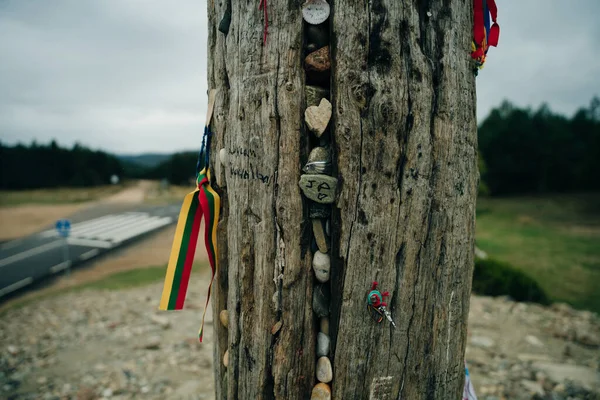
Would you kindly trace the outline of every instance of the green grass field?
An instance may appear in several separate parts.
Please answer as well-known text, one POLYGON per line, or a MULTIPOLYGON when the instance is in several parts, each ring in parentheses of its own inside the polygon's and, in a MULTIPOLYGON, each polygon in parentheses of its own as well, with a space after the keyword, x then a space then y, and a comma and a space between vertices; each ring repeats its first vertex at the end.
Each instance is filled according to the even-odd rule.
POLYGON ((15 190, 4 190, 0 191, 0 206, 5 207, 26 204, 59 204, 78 203, 96 200, 100 198, 114 194, 122 190, 129 185, 129 183, 117 185, 106 185, 88 188, 58 188, 46 189, 24 190, 19 191, 15 190))
POLYGON ((585 194, 583 195, 561 195, 546 197, 484 198, 477 200, 477 224, 476 237, 477 245, 491 257, 509 263, 528 274, 538 282, 553 301, 564 301, 576 307, 600 312, 600 194, 585 194))

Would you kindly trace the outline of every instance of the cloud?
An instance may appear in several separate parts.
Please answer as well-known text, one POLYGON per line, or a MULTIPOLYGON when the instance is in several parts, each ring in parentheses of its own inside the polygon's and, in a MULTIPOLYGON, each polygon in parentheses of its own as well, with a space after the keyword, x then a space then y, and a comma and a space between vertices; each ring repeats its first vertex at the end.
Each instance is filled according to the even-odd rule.
MULTIPOLYGON (((71 145, 75 142, 116 152, 171 151, 199 148, 207 100, 206 2, 201 0, 179 0, 175 2, 160 0, 58 0, 52 1, 0 0, 0 139, 6 143, 58 140, 60 144, 71 145)), ((490 49, 486 65, 477 78, 478 116, 482 118, 505 98, 521 106, 535 106, 547 101, 553 110, 570 114, 600 92, 600 24, 595 20, 600 13, 600 3, 596 0, 579 0, 575 2, 552 0, 542 2, 538 0, 498 1, 501 31, 499 47, 490 49)))
POLYGON ((555 0, 547 0, 542 2, 535 0, 520 1, 497 1, 498 9, 498 21, 501 29, 499 46, 490 48, 486 64, 477 77, 478 118, 484 117, 505 98, 518 105, 537 107, 543 102, 547 102, 552 110, 570 115, 579 107, 586 106, 594 95, 600 95, 600 25, 597 20, 600 13, 600 3, 596 0, 579 0, 575 2, 555 0))
POLYGON ((8 55, 0 65, 0 129, 2 140, 8 142, 37 140, 45 143, 54 137, 62 144, 69 145, 76 141, 87 145, 121 152, 156 151, 171 151, 181 149, 194 149, 199 146, 206 107, 206 6, 197 0, 180 0, 176 2, 119 0, 43 2, 19 0, 0 3, 0 54, 8 55))

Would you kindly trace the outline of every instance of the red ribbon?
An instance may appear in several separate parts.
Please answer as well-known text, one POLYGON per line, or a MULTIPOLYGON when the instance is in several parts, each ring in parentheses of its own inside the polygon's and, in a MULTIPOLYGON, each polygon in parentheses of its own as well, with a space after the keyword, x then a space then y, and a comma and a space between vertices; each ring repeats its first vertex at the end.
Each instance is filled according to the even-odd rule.
POLYGON ((494 23, 490 29, 489 33, 489 37, 487 38, 487 42, 488 46, 492 46, 496 47, 498 43, 500 30, 499 26, 497 23, 497 7, 494 0, 487 0, 487 4, 492 20, 494 23))
POLYGON ((263 44, 266 44, 266 40, 268 31, 268 19, 267 4, 267 0, 260 0, 259 9, 264 9, 264 29, 263 40, 263 44))

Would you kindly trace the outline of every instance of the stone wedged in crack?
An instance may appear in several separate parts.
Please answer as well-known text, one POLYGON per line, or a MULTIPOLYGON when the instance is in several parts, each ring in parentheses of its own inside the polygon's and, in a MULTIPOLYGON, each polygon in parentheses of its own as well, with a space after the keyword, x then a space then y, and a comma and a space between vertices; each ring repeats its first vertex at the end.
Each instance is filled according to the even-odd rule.
POLYGON ((331 206, 326 204, 316 203, 318 202, 309 201, 309 217, 312 219, 324 219, 328 218, 331 214, 331 206))
POLYGON ((219 318, 221 323, 223 326, 223 327, 228 328, 228 311, 226 310, 222 310, 219 314, 219 318))
POLYGON ((331 174, 331 158, 329 150, 327 148, 318 146, 312 149, 309 155, 308 160, 306 164, 303 168, 303 171, 309 174, 331 174))
POLYGON ((305 59, 305 69, 308 71, 320 72, 324 72, 330 70, 331 66, 329 51, 329 46, 325 46, 309 54, 305 59))
POLYGON ((325 282, 329 281, 330 275, 330 259, 329 255, 321 252, 322 251, 318 251, 314 253, 312 265, 316 278, 319 282, 325 282))
POLYGON ((320 382, 327 383, 331 382, 333 375, 332 366, 330 361, 328 357, 323 356, 318 359, 316 370, 316 374, 317 378, 320 382))
POLYGON ((322 332, 319 332, 317 338, 317 349, 316 351, 317 357, 327 356, 329 355, 330 345, 330 339, 328 335, 322 332))
POLYGON ((335 200, 337 185, 337 178, 325 175, 317 174, 305 174, 301 176, 299 184, 301 189, 306 197, 314 201, 325 204, 332 204, 335 200))
POLYGON ((225 368, 227 368, 229 363, 229 353, 227 349, 223 357, 223 364, 225 368))
POLYGON ((222 148, 219 152, 219 157, 221 164, 221 165, 226 166, 228 165, 228 154, 226 149, 224 148, 222 148))
POLYGON ((330 290, 328 284, 318 284, 314 286, 313 295, 313 302, 312 300, 313 311, 320 317, 325 317, 329 315, 330 311, 330 290))
POLYGON ((314 386, 312 391, 310 400, 331 400, 331 390, 329 386, 325 383, 318 383, 318 384, 314 386))
POLYGON ((320 320, 320 332, 324 333, 325 335, 329 335, 329 318, 327 317, 321 317, 320 320))
POLYGON ((324 230, 322 221, 319 219, 313 219, 312 221, 314 238, 320 252, 323 253, 328 253, 328 241, 324 230))
POLYGON ((330 102, 326 99, 322 98, 318 106, 312 106, 308 107, 305 111, 305 121, 308 127, 316 136, 320 138, 327 128, 332 115, 332 106, 330 102))

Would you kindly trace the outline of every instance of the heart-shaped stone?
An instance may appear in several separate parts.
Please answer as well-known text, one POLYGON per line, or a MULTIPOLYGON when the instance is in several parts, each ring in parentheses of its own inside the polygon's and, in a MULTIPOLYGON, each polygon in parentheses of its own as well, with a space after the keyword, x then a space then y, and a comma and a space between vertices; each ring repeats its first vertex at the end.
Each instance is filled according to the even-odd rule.
POLYGON ((305 114, 305 120, 310 130, 315 133, 316 137, 320 137, 326 129, 332 115, 332 105, 327 99, 323 98, 320 102, 318 106, 311 106, 306 109, 305 114))

